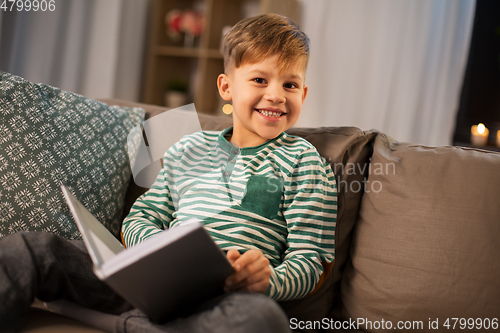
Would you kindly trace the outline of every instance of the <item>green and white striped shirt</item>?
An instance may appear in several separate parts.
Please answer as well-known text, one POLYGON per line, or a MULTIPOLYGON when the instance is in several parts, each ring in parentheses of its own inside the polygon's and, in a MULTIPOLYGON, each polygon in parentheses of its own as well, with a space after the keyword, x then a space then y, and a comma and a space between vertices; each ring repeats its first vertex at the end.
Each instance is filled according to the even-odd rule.
POLYGON ((242 148, 234 147, 225 137, 232 128, 221 131, 205 131, 186 136, 168 150, 164 155, 162 168, 153 186, 135 202, 122 227, 125 244, 131 246, 163 230, 180 224, 192 218, 198 219, 222 250, 236 249, 242 253, 250 249, 260 249, 273 267, 267 294, 276 300, 289 300, 304 297, 313 290, 323 270, 321 262, 328 263, 334 259, 334 243, 337 207, 337 194, 335 178, 331 167, 318 153, 314 146, 302 138, 282 133, 277 137, 259 146, 242 148))

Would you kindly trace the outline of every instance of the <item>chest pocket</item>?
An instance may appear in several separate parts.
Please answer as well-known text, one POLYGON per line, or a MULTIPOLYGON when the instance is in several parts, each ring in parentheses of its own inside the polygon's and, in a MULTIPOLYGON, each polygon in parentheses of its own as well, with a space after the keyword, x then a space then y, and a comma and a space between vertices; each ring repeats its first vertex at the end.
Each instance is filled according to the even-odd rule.
POLYGON ((269 177, 254 175, 249 178, 246 187, 246 191, 241 203, 241 207, 246 210, 252 212, 269 219, 273 219, 277 217, 279 211, 283 189, 283 180, 277 177, 269 177))

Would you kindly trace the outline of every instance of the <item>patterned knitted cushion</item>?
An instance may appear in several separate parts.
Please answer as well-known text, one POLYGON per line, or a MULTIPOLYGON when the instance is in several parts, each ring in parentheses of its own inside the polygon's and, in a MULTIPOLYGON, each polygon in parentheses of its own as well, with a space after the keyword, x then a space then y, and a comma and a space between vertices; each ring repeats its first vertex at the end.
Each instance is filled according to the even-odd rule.
POLYGON ((144 120, 144 110, 140 108, 127 108, 107 105, 89 98, 42 84, 35 84, 13 75, 0 71, 0 238, 23 230, 51 232, 69 239, 79 239, 80 235, 62 195, 59 185, 64 183, 88 209, 117 237, 121 226, 121 217, 125 193, 131 176, 130 167, 126 149, 127 135, 132 128, 144 120))

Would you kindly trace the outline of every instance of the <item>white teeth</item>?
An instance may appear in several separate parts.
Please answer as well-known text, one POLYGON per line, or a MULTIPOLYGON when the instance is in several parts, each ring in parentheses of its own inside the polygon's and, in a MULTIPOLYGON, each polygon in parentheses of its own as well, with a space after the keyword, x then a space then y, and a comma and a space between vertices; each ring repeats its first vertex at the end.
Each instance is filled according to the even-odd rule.
POLYGON ((259 110, 257 111, 264 115, 270 117, 279 117, 283 114, 281 112, 277 112, 264 110, 259 110))

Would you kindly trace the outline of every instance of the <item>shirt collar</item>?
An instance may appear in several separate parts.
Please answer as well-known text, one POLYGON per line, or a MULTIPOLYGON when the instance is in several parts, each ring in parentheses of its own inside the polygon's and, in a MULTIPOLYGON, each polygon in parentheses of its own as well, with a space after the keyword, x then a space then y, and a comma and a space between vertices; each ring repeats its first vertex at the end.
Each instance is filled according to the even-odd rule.
POLYGON ((229 153, 234 152, 237 150, 244 155, 252 155, 257 153, 266 147, 273 142, 275 142, 285 135, 285 132, 280 133, 278 136, 261 144, 261 145, 250 147, 239 148, 233 145, 227 140, 225 136, 233 131, 233 126, 223 130, 220 134, 218 138, 219 147, 225 151, 229 153))

